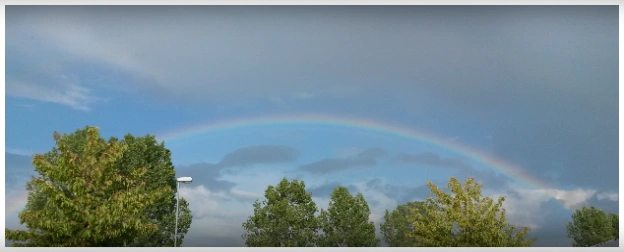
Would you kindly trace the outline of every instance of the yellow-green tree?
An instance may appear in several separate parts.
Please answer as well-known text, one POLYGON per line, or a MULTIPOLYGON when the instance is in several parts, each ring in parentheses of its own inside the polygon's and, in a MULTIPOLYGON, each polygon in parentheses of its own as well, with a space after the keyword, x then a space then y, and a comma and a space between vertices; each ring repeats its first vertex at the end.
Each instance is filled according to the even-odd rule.
POLYGON ((432 183, 427 183, 433 195, 424 201, 424 213, 419 209, 411 209, 408 218, 413 230, 407 236, 417 241, 413 246, 434 247, 526 247, 531 245, 536 239, 526 239, 530 229, 526 227, 521 229, 509 224, 506 219, 505 211, 502 205, 505 199, 501 197, 496 201, 489 197, 482 196, 482 185, 478 184, 472 178, 468 178, 463 186, 457 179, 451 178, 448 184, 449 193, 445 192, 432 183))
POLYGON ((153 244, 144 244, 145 240, 150 237, 158 239, 164 233, 163 228, 153 217, 156 208, 165 212, 169 210, 157 207, 165 202, 170 202, 174 191, 166 182, 150 186, 148 166, 130 167, 141 162, 129 162, 128 158, 133 159, 128 142, 112 139, 107 141, 100 137, 97 127, 89 127, 69 135, 53 134, 56 146, 52 151, 43 155, 34 155, 33 164, 39 175, 27 183, 29 194, 27 206, 19 215, 20 221, 26 226, 26 230, 5 230, 6 239, 14 242, 12 246, 148 246, 153 244), (120 164, 123 160, 127 165, 125 171, 120 164))

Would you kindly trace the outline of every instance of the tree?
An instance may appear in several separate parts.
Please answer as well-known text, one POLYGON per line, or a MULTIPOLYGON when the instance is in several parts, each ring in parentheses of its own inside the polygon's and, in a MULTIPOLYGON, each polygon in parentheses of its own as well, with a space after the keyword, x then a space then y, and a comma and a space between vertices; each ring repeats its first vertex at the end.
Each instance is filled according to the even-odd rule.
MULTIPOLYGON (((122 173, 127 173, 139 167, 146 167, 147 169, 145 180, 147 182, 146 186, 146 190, 153 190, 165 186, 171 188, 172 192, 167 199, 152 205, 146 210, 146 214, 156 223, 158 224, 160 232, 154 233, 148 236, 144 236, 137 240, 132 246, 155 247, 170 247, 174 245, 176 202, 177 183, 176 180, 176 172, 171 160, 171 152, 164 145, 164 143, 159 143, 153 135, 147 135, 143 137, 137 137, 127 134, 122 141, 128 145, 128 149, 123 157, 117 164, 118 170, 122 173)), ((181 197, 179 202, 178 235, 177 245, 181 247, 185 236, 192 223, 192 216, 187 200, 181 197)), ((118 140, 113 138, 112 141, 118 140)))
POLYGON ((613 240, 614 234, 612 220, 613 218, 609 216, 602 210, 592 206, 590 207, 584 207, 575 211, 572 216, 572 220, 566 225, 567 233, 568 237, 573 239, 573 246, 578 247, 587 247, 597 245, 601 243, 613 240))
POLYGON ((382 233, 384 241, 391 247, 414 247, 417 241, 407 235, 413 231, 412 225, 408 218, 412 208, 425 214, 422 210, 424 206, 424 202, 409 202, 403 205, 399 205, 396 209, 391 212, 387 210, 385 211, 384 222, 380 224, 381 233, 382 233))
POLYGON ((449 194, 440 189, 431 182, 427 183, 433 196, 426 199, 423 209, 411 209, 408 218, 414 230, 407 235, 418 242, 414 246, 433 247, 528 247, 536 240, 526 238, 530 228, 519 229, 506 221, 505 211, 502 207, 505 197, 500 197, 496 202, 491 198, 482 196, 481 191, 482 185, 477 183, 471 178, 467 179, 464 186, 455 178, 451 178, 448 184, 449 194))
POLYGON ((319 245, 331 247, 372 247, 379 246, 379 239, 376 238, 375 231, 375 226, 373 222, 369 220, 370 210, 361 192, 354 196, 350 194, 347 188, 340 186, 335 188, 331 195, 331 200, 327 211, 322 210, 319 218, 323 233, 319 245))
POLYGON ((241 237, 246 240, 246 245, 252 247, 306 247, 315 246, 317 237, 316 235, 319 228, 318 219, 314 216, 318 211, 317 207, 312 199, 312 195, 305 191, 305 185, 303 181, 294 180, 290 182, 285 178, 276 186, 269 185, 265 192, 265 200, 261 202, 257 201, 254 204, 254 214, 247 219, 242 225, 246 232, 241 237))
POLYGON ((610 213, 609 216, 611 220, 613 233, 613 240, 619 240, 619 216, 616 214, 610 213))
MULTIPOLYGON (((170 153, 162 143, 158 144, 153 136, 149 136, 135 138, 128 133, 122 141, 112 138, 106 141, 100 137, 97 128, 88 127, 68 135, 53 134, 57 145, 49 152, 42 155, 36 155, 33 162, 39 174, 39 178, 34 178, 26 185, 30 195, 25 209, 20 215, 21 221, 27 224, 28 231, 6 231, 8 239, 26 243, 14 243, 14 246, 173 246, 173 237, 175 221, 175 172, 170 160, 170 153), (76 219, 69 219, 77 224, 66 228, 69 236, 75 237, 75 233, 84 228, 79 225, 80 220, 88 220, 98 213, 86 209, 99 209, 103 211, 124 200, 131 201, 139 206, 134 209, 124 207, 123 212, 108 212, 108 219, 98 220, 98 225, 92 223, 84 231, 92 236, 87 235, 81 240, 64 239, 62 235, 53 239, 49 238, 59 233, 53 228, 42 228, 38 221, 65 222, 68 215, 81 215, 76 219), (118 214, 129 216, 129 211, 151 229, 138 232, 123 231, 123 227, 129 223, 127 218, 121 218, 118 214), (59 195, 65 195, 65 200, 82 208, 66 208, 56 206, 49 202, 59 195), (117 156, 105 155, 108 148, 118 148, 117 156), (125 199, 118 197, 128 193, 137 193, 144 196, 127 195, 125 199), (79 187, 84 181, 92 183, 85 188, 79 187), (133 183, 118 181, 112 178, 122 178, 133 183), (71 213, 77 209, 82 209, 77 213, 71 213), (120 224, 122 229, 116 230, 120 224), (54 190, 44 186, 51 186, 54 190)), ((182 199, 180 205, 179 244, 190 226, 192 217, 186 201, 182 199)), ((63 201, 57 204, 67 204, 63 201)))

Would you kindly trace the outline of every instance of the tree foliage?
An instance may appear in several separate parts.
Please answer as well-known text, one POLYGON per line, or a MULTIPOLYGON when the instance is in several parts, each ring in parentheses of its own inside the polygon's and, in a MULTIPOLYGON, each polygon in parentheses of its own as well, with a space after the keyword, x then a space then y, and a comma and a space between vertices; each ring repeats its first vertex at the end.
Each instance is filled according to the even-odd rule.
POLYGON ((502 206, 505 197, 501 197, 495 202, 491 197, 483 197, 481 193, 482 186, 471 178, 467 179, 464 186, 455 178, 451 178, 448 184, 449 194, 440 189, 431 182, 427 183, 433 196, 428 198, 424 203, 424 213, 419 209, 410 209, 408 219, 414 229, 407 235, 418 242, 413 246, 438 247, 523 247, 530 246, 536 239, 526 239, 529 230, 528 226, 520 230, 506 221, 505 211, 502 206))
POLYGON ((609 216, 611 220, 612 226, 613 236, 613 240, 619 240, 619 215, 612 213, 610 213, 609 216))
POLYGON ((379 246, 379 239, 376 238, 374 222, 369 221, 370 211, 368 204, 360 192, 355 196, 350 194, 347 188, 339 186, 332 192, 328 210, 321 210, 319 218, 323 233, 320 239, 319 245, 331 247, 372 247, 379 246))
MULTIPOLYGON (((39 175, 27 184, 29 195, 26 207, 20 214, 21 223, 26 224, 27 230, 5 230, 7 239, 18 242, 13 246, 172 246, 175 221, 175 172, 170 160, 170 152, 162 144, 158 144, 153 136, 135 138, 128 134, 120 141, 114 137, 107 141, 99 136, 99 130, 94 127, 88 127, 68 135, 54 134, 56 145, 49 153, 34 156, 33 163, 39 175)), ((192 217, 186 201, 181 200, 181 213, 179 229, 179 243, 190 226, 192 217)))
MULTIPOLYGON (((177 181, 176 183, 175 170, 171 160, 171 152, 164 145, 164 143, 158 143, 154 136, 149 135, 142 137, 137 137, 127 134, 122 141, 128 145, 128 149, 123 157, 117 165, 118 168, 121 173, 127 173, 138 167, 144 167, 148 168, 144 179, 147 183, 146 188, 147 191, 155 190, 161 187, 169 187, 173 191, 166 200, 161 201, 149 206, 145 213, 159 226, 159 232, 144 236, 132 245, 139 246, 157 247, 162 246, 169 247, 174 245, 176 202, 177 181)), ((182 246, 184 237, 189 230, 192 220, 192 216, 189 208, 189 204, 184 198, 180 198, 179 208, 178 229, 178 238, 177 242, 178 246, 182 246)))
POLYGON ((572 216, 572 219, 566 226, 568 237, 573 238, 573 246, 578 247, 587 247, 597 245, 601 243, 613 240, 614 236, 613 223, 613 217, 608 215, 603 210, 593 207, 584 207, 575 211, 572 216))
POLYGON ((384 222, 380 224, 380 230, 383 236, 384 241, 391 247, 409 247, 414 246, 418 242, 413 238, 408 235, 413 231, 412 224, 409 219, 412 208, 424 214, 427 213, 423 210, 425 206, 424 202, 409 202, 403 205, 399 205, 396 209, 391 212, 387 210, 385 211, 384 222))
MULTIPOLYGON (((42 247, 55 246, 173 246, 174 241, 177 185, 170 151, 153 136, 135 137, 129 134, 120 140, 116 138, 102 139, 97 127, 87 127, 68 135, 54 134, 55 147, 47 153, 35 155, 32 162, 38 174, 27 183, 28 201, 24 210, 19 214, 20 222, 26 226, 25 230, 5 230, 6 239, 13 242, 12 246, 42 247)), ((482 186, 469 177, 463 185, 452 177, 447 186, 449 193, 428 182, 432 195, 423 202, 410 202, 399 206, 391 212, 386 210, 380 229, 384 240, 390 247, 526 247, 532 245, 536 238, 528 239, 529 227, 519 228, 508 223, 503 205, 505 198, 492 199, 481 195, 482 186)), ((310 193, 306 192, 304 181, 283 179, 277 186, 269 186, 265 192, 265 200, 254 202, 254 212, 242 225, 245 231, 242 237, 250 247, 304 247, 317 246, 340 247, 366 247, 379 246, 374 223, 369 220, 371 212, 363 194, 352 195, 347 188, 339 186, 332 192, 328 210, 319 211, 310 193)), ((619 216, 593 207, 585 207, 575 211, 566 227, 568 236, 574 240, 573 246, 585 247, 619 239, 619 216)), ((177 241, 180 246, 193 221, 187 200, 181 199, 177 241)))
POLYGON ((241 236, 246 241, 246 245, 252 247, 305 247, 316 246, 317 234, 319 227, 318 219, 314 215, 319 211, 310 193, 306 192, 304 182, 295 180, 289 181, 285 178, 276 186, 269 186, 265 192, 265 200, 261 202, 257 200, 254 204, 254 213, 242 225, 246 233, 241 236))

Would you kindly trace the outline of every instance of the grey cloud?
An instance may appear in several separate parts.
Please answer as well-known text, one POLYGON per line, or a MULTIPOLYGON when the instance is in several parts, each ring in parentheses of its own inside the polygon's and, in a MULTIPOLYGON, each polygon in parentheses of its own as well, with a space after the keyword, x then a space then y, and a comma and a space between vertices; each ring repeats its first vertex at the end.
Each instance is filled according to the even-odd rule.
POLYGON ((433 153, 429 152, 425 152, 417 154, 408 154, 404 153, 397 155, 396 159, 403 162, 409 163, 430 165, 433 166, 447 168, 472 169, 472 167, 467 164, 462 160, 457 158, 443 158, 433 153))
MULTIPOLYGON (((142 80, 134 88, 158 98, 158 103, 167 98, 179 101, 218 104, 255 103, 251 101, 301 94, 324 102, 306 108, 363 115, 401 111, 403 118, 428 118, 414 121, 423 127, 438 130, 441 135, 456 136, 452 126, 441 126, 445 120, 460 124, 465 136, 472 133, 492 135, 490 145, 494 155, 524 167, 529 175, 542 178, 551 173, 559 177, 545 179, 555 187, 565 184, 596 187, 601 190, 613 190, 619 187, 618 172, 619 65, 618 6, 263 6, 204 6, 198 7, 144 6, 10 6, 6 8, 7 95, 17 96, 34 95, 79 108, 86 108, 94 98, 90 91, 95 89, 86 79, 106 78, 110 70, 132 76, 132 80, 142 80), (86 78, 74 66, 95 64, 108 71, 92 73, 86 78), (58 93, 69 91, 63 98, 44 96, 58 93), (70 82, 59 81, 61 74, 72 77, 70 82), (391 103, 380 97, 393 97, 391 103), (58 84, 51 88, 50 80, 58 84)), ((285 111, 293 112, 295 106, 286 106, 285 111)))
POLYGON ((200 173, 207 176, 216 177, 220 176, 220 174, 223 168, 220 166, 215 164, 205 163, 195 163, 197 164, 193 164, 185 166, 178 166, 179 169, 184 169, 186 173, 187 172, 193 173, 196 174, 200 173))
POLYGON ((308 172, 318 174, 323 174, 335 172, 345 170, 357 168, 377 166, 377 162, 376 158, 384 154, 383 150, 376 148, 372 148, 363 151, 357 155, 353 157, 343 158, 331 158, 325 159, 308 164, 300 166, 299 169, 308 172))
MULTIPOLYGON (((374 113, 388 114, 389 109, 400 111, 403 118, 414 118, 413 123, 444 135, 455 136, 460 127, 463 135, 493 135, 484 146, 491 146, 493 155, 521 166, 530 176, 543 178, 550 173, 559 177, 545 179, 555 187, 566 184, 608 190, 619 189, 618 173, 619 63, 618 6, 282 6, 128 7, 9 6, 6 10, 7 95, 17 95, 9 79, 39 85, 58 78, 59 73, 74 72, 81 86, 92 89, 71 65, 96 63, 143 80, 136 88, 156 97, 205 103, 228 104, 271 97, 287 97, 297 93, 313 94, 312 99, 325 99, 323 103, 308 108, 374 117, 374 113), (46 62, 39 69, 48 69, 35 78, 31 76, 31 62, 46 62), (445 126, 444 121, 452 121, 454 126, 445 126), (393 97, 391 102, 381 97, 393 97), (42 48, 50 49, 44 55, 42 48)), ((92 75, 99 79, 107 74, 103 71, 92 75)), ((293 112, 295 106, 285 106, 293 112)))
POLYGON ((614 213, 618 214, 619 212, 619 201, 602 200, 595 196, 588 200, 584 206, 593 206, 595 207, 603 210, 610 213, 614 213))
POLYGON ((430 195, 430 190, 426 185, 422 185, 414 187, 404 186, 400 185, 396 185, 384 183, 381 179, 371 179, 366 184, 367 189, 376 190, 382 193, 387 197, 394 200, 399 204, 403 204, 417 200, 415 199, 423 200, 430 195))
POLYGON ((537 177, 544 177, 549 174, 557 174, 556 179, 550 179, 549 182, 556 186, 563 183, 586 187, 593 187, 600 190, 616 190, 618 186, 618 141, 617 103, 614 103, 612 107, 603 109, 601 113, 591 112, 584 108, 571 108, 567 111, 560 111, 558 115, 552 115, 549 121, 545 119, 540 120, 532 119, 535 126, 531 127, 522 127, 518 125, 512 125, 515 120, 503 126, 494 138, 494 150, 496 155, 526 167, 528 172, 537 177))
POLYGON ((381 202, 377 200, 373 199, 367 199, 367 201, 371 207, 379 207, 381 204, 381 202))
POLYGON ((8 168, 13 172, 18 172, 22 173, 27 172, 35 172, 34 167, 32 164, 32 157, 29 155, 22 155, 5 152, 5 165, 10 166, 6 168, 8 168))
POLYGON ((380 148, 370 148, 363 151, 359 154, 358 153, 358 157, 365 158, 378 158, 383 156, 386 155, 386 151, 380 148))
POLYGON ((300 169, 306 171, 313 173, 328 173, 360 167, 367 167, 374 166, 378 163, 373 159, 337 159, 333 158, 331 159, 326 159, 322 160, 309 164, 301 166, 300 169))
MULTIPOLYGON (((200 163, 184 166, 178 166, 176 170, 182 175, 194 177, 196 181, 201 181, 208 189, 216 191, 230 191, 236 184, 232 182, 219 179, 226 170, 230 168, 248 166, 258 164, 271 164, 294 161, 299 155, 298 150, 287 146, 259 145, 255 146, 251 146, 238 149, 225 155, 220 162, 216 164, 204 163, 200 163)), ((244 195, 237 198, 243 199, 244 195)))
POLYGON ((490 170, 476 169, 460 158, 443 158, 436 154, 429 152, 425 152, 417 154, 409 154, 403 153, 396 156, 396 160, 411 164, 418 164, 427 165, 435 167, 454 169, 458 171, 455 177, 463 181, 464 180, 469 177, 473 178, 478 182, 484 185, 485 188, 498 190, 499 189, 507 189, 512 180, 508 177, 502 174, 496 173, 490 170))
POLYGON ((329 182, 331 183, 326 183, 320 186, 308 189, 307 191, 311 193, 312 193, 313 197, 328 198, 329 198, 334 189, 339 186, 343 186, 347 188, 349 192, 353 194, 358 192, 357 188, 355 186, 351 185, 344 185, 338 182, 329 182))
POLYGON ((299 151, 294 148, 286 146, 262 145, 257 146, 251 146, 239 149, 224 156, 218 166, 227 167, 246 166, 258 164, 271 164, 289 162, 295 161, 299 155, 299 151))
MULTIPOLYGON (((394 200, 399 204, 402 204, 416 200, 423 200, 428 197, 432 196, 429 187, 425 184, 417 186, 410 186, 398 185, 386 183, 380 179, 371 179, 366 184, 367 189, 376 190, 382 193, 387 197, 394 200)), ((439 181, 437 180, 432 182, 444 191, 448 193, 448 189, 446 187, 446 183, 449 181, 439 181)), ((507 187, 504 187, 505 191, 507 192, 518 193, 511 190, 507 187)), ((487 184, 483 185, 488 188, 492 189, 493 185, 485 183, 487 184)), ((463 178, 459 177, 458 179, 463 182, 463 178)), ((494 189, 501 189, 502 186, 498 188, 494 186, 494 189)))
MULTIPOLYGON (((610 49, 617 49, 617 8, 606 6, 507 6, 468 7, 448 6, 274 6, 128 7, 39 7, 11 6, 7 11, 7 48, 13 48, 25 40, 35 37, 41 41, 90 60, 107 63, 150 80, 173 95, 198 99, 208 94, 211 99, 227 100, 241 94, 233 90, 245 91, 239 101, 253 96, 280 97, 303 93, 357 94, 366 91, 387 92, 387 87, 374 84, 382 81, 408 96, 415 80, 429 84, 421 87, 427 94, 477 109, 503 104, 508 105, 527 97, 527 93, 515 91, 518 81, 532 89, 539 90, 542 84, 530 80, 548 79, 567 80, 566 74, 580 75, 571 68, 564 72, 557 64, 572 60, 592 70, 610 63, 617 63, 617 57, 604 54, 610 49), (257 69, 255 74, 231 75, 243 69, 257 69), (586 54, 578 54, 576 47, 588 50, 586 54), (124 15, 112 17, 109 13, 128 13, 124 15), (21 27, 30 27, 29 32, 20 31, 21 27), (600 61, 601 57, 607 57, 608 61, 600 61), (533 14, 529 20, 526 13, 533 14), (569 43, 559 43, 563 39, 569 43)), ((612 75, 618 67, 609 66, 603 70, 612 75)), ((563 88, 565 83, 552 82, 563 88)))
POLYGON ((176 167, 177 175, 182 176, 188 176, 193 177, 196 183, 200 183, 212 191, 223 191, 227 192, 231 190, 236 184, 232 182, 219 179, 220 178, 223 167, 214 164, 204 163, 199 163, 186 166, 180 166, 176 167))
MULTIPOLYGON (((542 220, 542 223, 549 223, 546 225, 540 225, 542 228, 532 231, 530 235, 539 238, 533 246, 554 247, 572 247, 572 240, 566 236, 566 224, 571 221, 573 212, 562 207, 561 203, 556 200, 552 199, 541 204, 539 212, 543 215, 536 217, 542 220)), ((607 212, 618 213, 619 206, 618 202, 608 201, 604 201, 598 200, 595 196, 581 206, 594 206, 607 212)))
POLYGON ((463 170, 458 173, 457 178, 463 181, 467 178, 474 178, 476 182, 477 182, 483 185, 484 189, 503 190, 508 190, 511 183, 512 179, 502 174, 494 172, 490 170, 480 170, 472 169, 470 170, 463 170))
POLYGON ((555 200, 550 200, 541 204, 539 213, 543 215, 537 217, 542 220, 542 223, 549 223, 546 225, 540 225, 540 229, 532 230, 529 234, 529 236, 538 238, 533 246, 540 247, 572 247, 572 240, 566 237, 566 225, 571 219, 571 212, 562 208, 560 203, 555 200))
MULTIPOLYGON (((230 191, 229 197, 230 197, 240 202, 251 203, 249 202, 254 202, 263 198, 264 197, 262 194, 254 195, 245 193, 241 193, 236 191, 230 191)), ((228 200, 230 199, 226 199, 224 200, 228 200)))
MULTIPOLYGON (((537 220, 541 227, 533 230, 529 233, 529 237, 539 237, 534 246, 543 247, 550 247, 559 246, 568 247, 572 245, 570 239, 566 237, 565 224, 570 220, 571 212, 563 207, 561 202, 552 199, 539 204, 539 209, 530 209, 531 212, 541 213, 536 216, 531 216, 532 220, 537 220)), ((431 196, 427 185, 413 186, 415 187, 389 184, 380 179, 373 179, 366 182, 367 189, 376 190, 384 194, 389 198, 396 200, 398 204, 402 204, 431 196)), ((606 203, 600 207, 611 209, 617 209, 616 202, 607 202, 613 205, 609 208, 606 203)), ((515 222, 512 224, 522 227, 530 223, 515 222)), ((441 181, 433 181, 444 190, 441 181)), ((604 204, 606 201, 602 201, 604 204)), ((590 204, 595 205, 595 203, 590 204)))

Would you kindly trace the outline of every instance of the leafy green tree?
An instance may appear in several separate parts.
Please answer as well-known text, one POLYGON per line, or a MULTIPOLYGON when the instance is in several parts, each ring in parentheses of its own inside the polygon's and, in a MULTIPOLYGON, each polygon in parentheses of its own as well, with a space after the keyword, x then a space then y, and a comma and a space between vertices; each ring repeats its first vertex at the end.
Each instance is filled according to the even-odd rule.
MULTIPOLYGON (((169 187, 173 191, 167 199, 152 205, 146 210, 146 214, 159 226, 159 232, 144 236, 137 240, 132 246, 155 247, 165 246, 170 247, 174 245, 176 201, 177 184, 175 170, 171 160, 171 152, 164 145, 164 143, 159 143, 154 136, 148 135, 141 137, 137 137, 127 134, 122 141, 128 145, 128 149, 123 157, 117 164, 118 170, 123 174, 128 173, 137 168, 142 167, 148 168, 144 179, 147 183, 146 190, 150 191, 162 187, 169 187)), ((191 225, 192 221, 192 216, 187 200, 181 197, 179 205, 178 232, 178 238, 177 242, 178 246, 182 246, 184 237, 191 225)), ((114 141, 118 140, 113 138, 114 141)))
POLYGON ((609 215, 611 220, 613 232, 613 240, 619 240, 619 216, 616 214, 610 213, 609 215))
POLYGON ((612 218, 602 210, 592 206, 590 207, 584 207, 575 211, 572 216, 572 219, 566 226, 568 237, 573 239, 573 246, 578 247, 588 247, 612 240, 614 233, 612 223, 612 218))
MULTIPOLYGON (((67 135, 53 134, 57 145, 50 152, 36 156, 33 162, 35 167, 48 166, 54 167, 42 172, 41 168, 37 168, 40 176, 27 184, 29 195, 28 202, 24 211, 25 216, 31 216, 35 213, 48 212, 51 216, 54 211, 57 216, 64 216, 65 209, 50 206, 49 201, 55 195, 41 189, 41 186, 33 181, 42 180, 52 185, 66 195, 71 195, 67 199, 76 201, 80 197, 70 190, 77 190, 72 187, 77 181, 88 179, 110 180, 109 176, 132 177, 140 187, 135 188, 137 192, 148 195, 162 190, 166 195, 152 202, 141 202, 141 208, 135 210, 142 214, 143 220, 155 229, 150 231, 138 232, 127 237, 110 237, 104 242, 99 242, 86 240, 81 243, 64 242, 63 240, 42 240, 36 237, 24 238, 22 231, 8 231, 17 235, 15 241, 21 241, 26 243, 13 243, 17 246, 167 246, 173 246, 173 237, 175 226, 175 193, 176 187, 174 167, 171 163, 170 157, 171 153, 152 136, 134 137, 128 133, 121 141, 113 137, 107 141, 100 138, 96 128, 88 127, 67 135), (97 178, 86 177, 82 174, 76 174, 72 177, 61 177, 49 176, 50 173, 74 171, 78 169, 91 170, 92 162, 101 162, 107 171, 97 178), (122 146, 123 150, 113 159, 105 161, 101 150, 106 146, 122 146), (89 148, 100 151, 89 152, 89 148), (76 160, 85 160, 78 164, 76 160), (135 173, 142 175, 133 177, 135 173)), ((127 186, 122 183, 111 183, 106 190, 99 191, 96 198, 103 201, 90 200, 86 202, 96 207, 104 202, 111 202, 108 198, 127 190, 127 186)), ((190 226, 192 217, 186 201, 181 198, 178 238, 178 243, 181 243, 190 226)), ((41 232, 36 225, 31 225, 22 218, 29 228, 29 232, 41 232)), ((31 223, 37 219, 30 219, 31 223)), ((109 219, 110 223, 116 219, 109 219)), ((51 230, 46 232, 55 233, 51 230)))
POLYGON ((100 138, 98 128, 88 127, 85 132, 86 140, 80 153, 72 152, 67 138, 63 138, 58 134, 54 134, 59 155, 55 157, 54 162, 50 162, 42 155, 36 155, 32 161, 40 176, 31 180, 28 184, 32 197, 38 198, 33 202, 38 209, 26 209, 19 214, 22 224, 26 224, 28 230, 4 230, 7 240, 18 241, 14 246, 124 246, 131 243, 139 234, 157 232, 159 228, 142 213, 150 204, 165 199, 170 192, 170 188, 164 187, 151 191, 144 191, 146 183, 142 180, 147 170, 143 168, 136 169, 129 174, 123 175, 117 172, 114 165, 116 161, 122 158, 128 146, 123 143, 107 142, 100 138), (46 199, 44 203, 41 199, 46 199))
POLYGON ((246 240, 246 245, 252 247, 307 247, 316 246, 317 234, 319 227, 318 220, 315 215, 319 210, 312 199, 312 195, 305 190, 305 185, 303 181, 294 180, 290 182, 285 178, 276 186, 270 185, 265 192, 265 200, 261 202, 257 200, 254 204, 254 214, 247 219, 242 225, 246 232, 241 237, 246 240))
POLYGON ((477 183, 471 178, 467 179, 464 186, 455 178, 451 178, 448 184, 449 194, 440 189, 431 182, 427 183, 433 196, 426 199, 424 205, 425 214, 419 209, 411 209, 408 218, 414 230, 407 236, 418 241, 414 246, 433 247, 528 247, 536 240, 526 238, 529 231, 528 227, 521 229, 509 224, 506 220, 506 215, 502 205, 505 198, 501 196, 496 202, 491 198, 482 196, 481 191, 482 185, 477 183))
POLYGON ((379 246, 379 239, 376 238, 374 222, 369 221, 370 211, 368 204, 360 192, 355 196, 350 194, 347 188, 339 186, 332 192, 328 210, 321 210, 319 218, 323 232, 323 234, 320 239, 320 245, 330 247, 372 247, 379 246))
POLYGON ((416 245, 417 241, 408 235, 413 231, 412 224, 408 218, 411 212, 411 209, 415 209, 423 214, 427 214, 422 209, 425 207, 424 202, 409 202, 403 205, 399 205, 396 209, 391 212, 387 210, 385 211, 384 222, 380 224, 381 233, 382 233, 384 241, 391 247, 411 247, 416 245))

